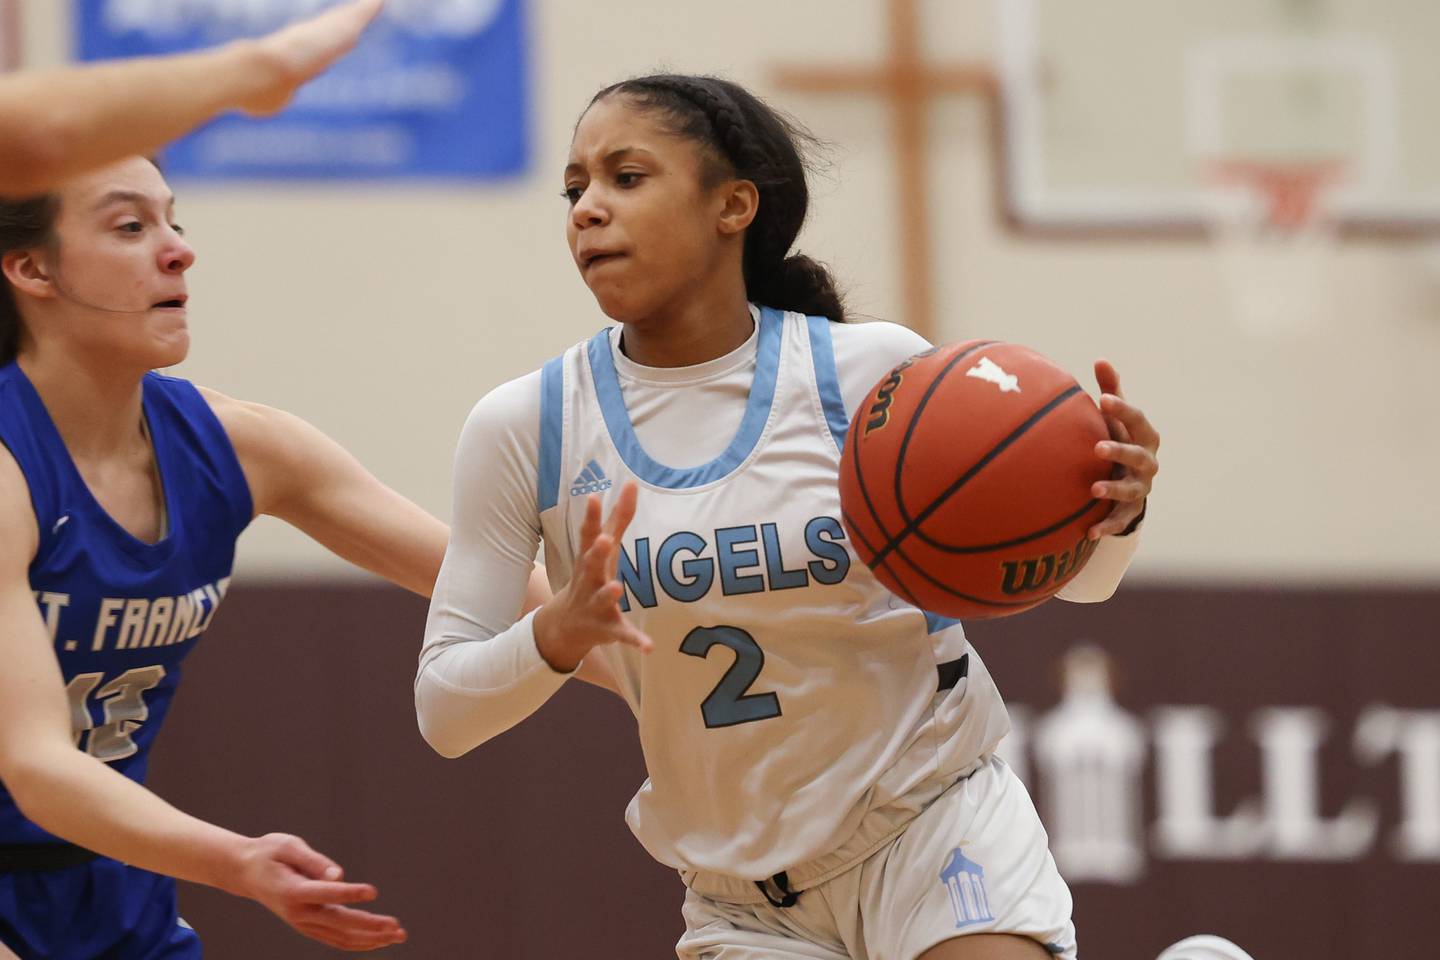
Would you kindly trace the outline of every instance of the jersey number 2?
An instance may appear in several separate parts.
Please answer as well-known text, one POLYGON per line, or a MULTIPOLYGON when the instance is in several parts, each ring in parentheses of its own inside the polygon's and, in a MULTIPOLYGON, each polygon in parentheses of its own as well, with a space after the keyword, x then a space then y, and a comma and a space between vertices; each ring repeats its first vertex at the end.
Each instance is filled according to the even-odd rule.
POLYGON ((697 627, 689 632, 680 645, 680 652, 705 659, 714 646, 721 645, 735 652, 735 661, 700 706, 706 728, 723 727, 766 719, 782 715, 776 693, 746 694, 763 669, 764 657, 762 649, 748 632, 733 626, 697 627))
POLYGON ((154 665, 129 670, 95 691, 104 675, 100 672, 76 675, 67 686, 75 744, 79 748, 82 735, 89 730, 89 738, 84 750, 97 759, 107 762, 123 759, 136 753, 138 749, 132 735, 148 717, 148 709, 142 694, 158 685, 167 673, 164 666, 154 665), (92 692, 97 700, 103 701, 105 723, 96 728, 88 705, 92 692))

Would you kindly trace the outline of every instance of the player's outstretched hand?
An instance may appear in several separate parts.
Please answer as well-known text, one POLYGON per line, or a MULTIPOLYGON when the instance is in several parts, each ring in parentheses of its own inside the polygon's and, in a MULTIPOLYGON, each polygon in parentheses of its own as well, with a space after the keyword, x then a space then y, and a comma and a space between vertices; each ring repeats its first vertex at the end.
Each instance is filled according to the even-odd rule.
POLYGON ((290 101, 298 87, 312 79, 353 48, 366 28, 380 12, 385 0, 353 0, 254 41, 252 49, 258 54, 264 81, 240 107, 247 112, 256 115, 266 115, 279 111, 290 101))
POLYGON ((236 882, 236 892, 256 900, 302 934, 342 950, 366 951, 404 942, 407 936, 396 918, 354 909, 345 905, 373 901, 378 895, 375 887, 368 884, 342 882, 343 871, 336 863, 314 850, 298 837, 282 834, 270 834, 251 840, 236 882))
POLYGON ((567 673, 575 669, 591 648, 610 643, 624 643, 648 653, 654 646, 650 638, 627 622, 618 607, 624 588, 617 578, 621 539, 635 513, 638 489, 634 481, 628 481, 621 489, 610 516, 602 521, 602 504, 599 494, 588 495, 579 552, 570 582, 535 613, 534 628, 537 649, 553 669, 567 673))
POLYGON ((1123 398, 1118 372, 1109 361, 1102 359, 1095 362, 1095 375, 1101 392, 1100 409, 1106 420, 1111 439, 1097 444, 1096 455, 1114 464, 1111 480, 1098 482, 1092 488, 1092 496, 1114 500, 1115 504, 1105 519, 1090 528, 1089 537, 1097 540, 1102 536, 1122 533, 1141 515, 1159 466, 1157 455, 1161 438, 1141 409, 1123 398))

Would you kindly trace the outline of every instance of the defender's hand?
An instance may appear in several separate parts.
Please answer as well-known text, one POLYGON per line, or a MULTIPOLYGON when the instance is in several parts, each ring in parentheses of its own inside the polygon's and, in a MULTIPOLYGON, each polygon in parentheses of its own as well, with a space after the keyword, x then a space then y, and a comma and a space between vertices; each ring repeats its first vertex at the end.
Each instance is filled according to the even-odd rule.
POLYGON ((331 8, 307 20, 294 24, 251 42, 243 48, 256 56, 259 69, 256 75, 264 79, 241 107, 245 112, 259 116, 275 113, 288 104, 298 88, 321 73, 354 47, 365 30, 382 9, 384 0, 352 0, 352 2, 331 8))
POLYGON ((407 935, 396 918, 351 908, 344 905, 373 901, 378 895, 373 885, 342 882, 343 870, 327 857, 313 850, 300 838, 283 834, 271 834, 251 840, 242 858, 236 892, 256 900, 299 932, 341 950, 366 951, 404 942, 407 935))

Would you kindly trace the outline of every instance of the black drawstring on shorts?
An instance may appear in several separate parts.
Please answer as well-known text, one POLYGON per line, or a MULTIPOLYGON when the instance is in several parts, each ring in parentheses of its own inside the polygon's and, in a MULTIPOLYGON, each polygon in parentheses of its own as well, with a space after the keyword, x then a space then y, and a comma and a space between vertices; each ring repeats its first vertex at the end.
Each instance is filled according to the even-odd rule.
POLYGON ((798 900, 798 892, 790 890, 787 873, 782 871, 765 881, 755 881, 756 885, 771 905, 781 909, 792 907, 798 900), (778 899, 772 896, 770 888, 767 884, 772 885, 782 896, 778 899))

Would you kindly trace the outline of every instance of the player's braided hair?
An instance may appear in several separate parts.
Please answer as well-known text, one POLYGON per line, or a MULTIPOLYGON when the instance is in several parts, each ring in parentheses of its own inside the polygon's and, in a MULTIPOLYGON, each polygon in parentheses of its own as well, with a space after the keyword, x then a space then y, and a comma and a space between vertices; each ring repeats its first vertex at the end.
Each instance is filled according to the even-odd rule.
POLYGON ((706 174, 709 185, 731 177, 753 181, 760 196, 756 216, 746 232, 743 265, 747 297, 756 303, 844 322, 843 301, 826 266, 804 255, 787 256, 805 220, 809 206, 803 146, 812 147, 818 142, 808 131, 735 83, 709 76, 658 74, 623 81, 601 90, 590 103, 615 95, 663 115, 672 132, 705 146, 712 162, 706 174))
MULTIPOLYGON (((55 222, 59 211, 59 197, 53 193, 20 200, 0 199, 0 257, 13 250, 41 246, 52 241, 55 222)), ((21 320, 8 279, 0 278, 0 366, 6 365, 15 359, 18 350, 21 320)))

